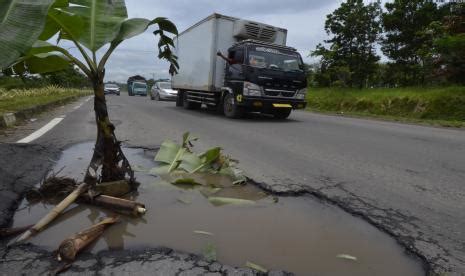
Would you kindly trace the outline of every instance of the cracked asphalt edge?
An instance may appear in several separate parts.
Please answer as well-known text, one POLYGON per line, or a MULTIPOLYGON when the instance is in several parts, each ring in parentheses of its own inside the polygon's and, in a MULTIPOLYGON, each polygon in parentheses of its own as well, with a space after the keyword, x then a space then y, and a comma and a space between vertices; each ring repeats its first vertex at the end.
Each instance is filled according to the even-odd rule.
MULTIPOLYGON (((283 271, 270 271, 265 274, 246 268, 235 267, 213 261, 208 262, 201 256, 177 251, 167 248, 160 247, 135 250, 109 250, 101 251, 95 254, 85 252, 81 253, 71 267, 62 275, 135 275, 177 275, 181 276, 192 275, 264 275, 277 276, 294 275, 283 271)), ((25 193, 43 179, 61 154, 61 149, 33 144, 0 144, 0 202, 0 228, 11 226, 13 216, 25 193)), ((0 240, 0 275, 28 275, 47 274, 57 269, 59 265, 53 253, 37 246, 30 244, 17 245, 11 248, 6 247, 7 240, 0 240)))
POLYGON ((431 244, 437 247, 437 251, 443 252, 447 256, 447 250, 434 241, 430 240, 422 240, 421 236, 411 236, 403 235, 403 230, 400 221, 404 222, 417 219, 414 217, 408 217, 395 210, 385 210, 371 204, 345 190, 341 187, 343 183, 337 183, 331 186, 320 189, 316 189, 298 184, 279 184, 271 185, 266 183, 254 181, 253 179, 249 179, 250 182, 267 192, 273 195, 286 197, 309 196, 336 206, 349 213, 366 221, 383 232, 394 238, 397 243, 404 249, 406 253, 421 262, 427 276, 449 275, 448 276, 454 275, 465 276, 462 274, 451 274, 450 270, 447 266, 448 260, 444 258, 439 254, 435 257, 431 256, 425 256, 424 252, 416 246, 415 240, 431 244), (323 191, 332 188, 338 188, 345 192, 349 197, 336 197, 328 195, 323 191), (383 213, 386 215, 375 215, 375 213, 383 213), (371 213, 366 211, 371 209, 371 213), (391 226, 395 221, 395 225, 391 226))

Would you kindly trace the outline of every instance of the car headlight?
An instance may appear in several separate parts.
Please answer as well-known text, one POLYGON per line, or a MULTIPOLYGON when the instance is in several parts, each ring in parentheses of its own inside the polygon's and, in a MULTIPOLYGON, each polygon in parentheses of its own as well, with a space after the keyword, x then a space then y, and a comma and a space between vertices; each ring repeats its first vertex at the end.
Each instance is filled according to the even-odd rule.
POLYGON ((303 88, 303 89, 298 90, 295 97, 297 98, 295 99, 303 100, 305 99, 307 91, 307 88, 303 88))
POLYGON ((244 82, 244 84, 243 95, 248 96, 261 96, 262 94, 262 89, 260 86, 253 83, 248 82, 244 82))

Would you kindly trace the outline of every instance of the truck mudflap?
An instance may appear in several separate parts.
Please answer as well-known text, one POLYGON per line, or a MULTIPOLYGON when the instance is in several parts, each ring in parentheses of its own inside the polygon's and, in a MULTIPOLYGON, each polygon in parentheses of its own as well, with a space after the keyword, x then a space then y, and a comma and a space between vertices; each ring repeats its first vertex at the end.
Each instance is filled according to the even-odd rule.
POLYGON ((303 100, 291 99, 274 98, 252 97, 247 97, 240 95, 236 95, 236 104, 245 108, 254 110, 258 111, 263 110, 267 110, 283 108, 302 109, 306 108, 307 102, 303 100))

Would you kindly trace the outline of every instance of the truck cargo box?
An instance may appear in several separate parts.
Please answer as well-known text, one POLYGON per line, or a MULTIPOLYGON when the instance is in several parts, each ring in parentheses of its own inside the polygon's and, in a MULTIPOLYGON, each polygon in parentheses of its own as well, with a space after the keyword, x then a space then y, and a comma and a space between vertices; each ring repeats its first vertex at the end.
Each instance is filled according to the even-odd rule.
POLYGON ((172 85, 173 89, 198 91, 219 91, 224 84, 224 73, 225 61, 216 56, 218 50, 225 52, 236 42, 247 39, 253 39, 280 45, 286 45, 287 30, 260 23, 217 14, 213 14, 181 33, 175 38, 174 42, 176 47, 175 53, 178 57, 179 67, 180 65, 179 73, 172 78, 172 85))

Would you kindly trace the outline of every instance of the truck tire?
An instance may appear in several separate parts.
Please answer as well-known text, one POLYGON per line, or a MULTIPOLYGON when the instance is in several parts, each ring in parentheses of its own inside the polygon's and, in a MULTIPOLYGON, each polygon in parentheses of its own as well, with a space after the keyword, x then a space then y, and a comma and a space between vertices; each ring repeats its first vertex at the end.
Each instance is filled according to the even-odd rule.
POLYGON ((177 95, 176 102, 176 106, 179 107, 183 107, 183 99, 184 91, 180 90, 179 90, 177 95))
POLYGON ((184 91, 183 96, 183 107, 186 109, 191 109, 189 110, 198 109, 201 107, 201 103, 193 102, 188 101, 188 97, 187 91, 184 91))
POLYGON ((240 118, 244 115, 244 112, 242 108, 235 103, 234 95, 230 93, 229 93, 224 96, 223 101, 223 110, 226 117, 235 119, 240 118))
POLYGON ((283 120, 288 118, 291 113, 292 109, 291 108, 288 108, 284 109, 277 109, 273 110, 273 113, 272 113, 275 119, 278 119, 283 120))

